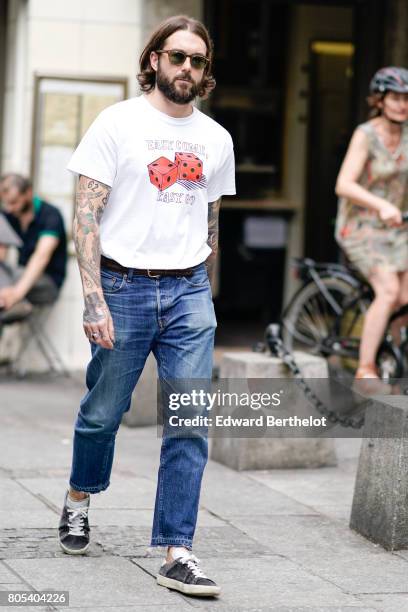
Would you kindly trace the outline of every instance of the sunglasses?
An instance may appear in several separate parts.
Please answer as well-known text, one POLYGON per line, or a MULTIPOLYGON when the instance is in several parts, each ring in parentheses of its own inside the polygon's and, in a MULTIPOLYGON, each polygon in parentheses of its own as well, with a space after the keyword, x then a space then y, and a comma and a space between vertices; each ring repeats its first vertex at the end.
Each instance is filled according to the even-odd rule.
POLYGON ((183 51, 179 50, 159 50, 155 52, 158 54, 167 53, 168 57, 171 64, 179 66, 183 65, 187 57, 190 58, 191 66, 196 69, 200 70, 205 68, 209 62, 208 58, 202 55, 198 54, 188 54, 183 51))

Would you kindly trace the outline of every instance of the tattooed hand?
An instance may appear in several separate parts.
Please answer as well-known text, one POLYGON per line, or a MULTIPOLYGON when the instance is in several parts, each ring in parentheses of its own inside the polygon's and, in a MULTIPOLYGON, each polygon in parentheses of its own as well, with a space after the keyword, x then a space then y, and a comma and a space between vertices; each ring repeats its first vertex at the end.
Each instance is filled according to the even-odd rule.
POLYGON ((114 328, 112 318, 110 312, 104 299, 98 292, 95 292, 84 296, 85 306, 83 317, 83 325, 85 333, 89 340, 105 348, 112 349, 115 340, 114 335, 114 328))
POLYGON ((110 187, 85 176, 80 176, 77 189, 76 206, 73 227, 73 233, 83 287, 85 307, 83 319, 84 330, 89 340, 105 348, 113 349, 114 340, 114 330, 112 318, 104 298, 100 278, 100 255, 99 225, 111 191, 110 187))

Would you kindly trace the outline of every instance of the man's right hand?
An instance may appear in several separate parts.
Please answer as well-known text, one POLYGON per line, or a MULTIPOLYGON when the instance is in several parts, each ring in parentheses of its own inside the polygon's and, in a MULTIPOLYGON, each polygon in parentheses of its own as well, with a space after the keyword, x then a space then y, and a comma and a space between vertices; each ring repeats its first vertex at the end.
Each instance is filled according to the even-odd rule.
POLYGON ((109 310, 105 300, 99 292, 95 292, 85 295, 85 307, 83 315, 83 325, 86 336, 92 342, 99 345, 104 348, 113 349, 114 343, 115 342, 113 321, 109 310))

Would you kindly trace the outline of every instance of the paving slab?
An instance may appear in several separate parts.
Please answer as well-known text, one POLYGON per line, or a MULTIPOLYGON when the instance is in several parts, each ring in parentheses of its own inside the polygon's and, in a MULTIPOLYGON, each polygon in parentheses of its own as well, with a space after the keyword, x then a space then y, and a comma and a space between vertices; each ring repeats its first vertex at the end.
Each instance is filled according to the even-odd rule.
POLYGON ((21 507, 27 510, 34 510, 43 508, 44 506, 39 500, 22 486, 22 485, 15 481, 10 479, 2 479, 0 482, 0 512, 10 511, 11 506, 14 509, 21 507))
MULTIPOLYGON (((132 611, 141 612, 180 612, 195 612, 195 609, 191 605, 179 603, 171 604, 152 604, 144 603, 140 605, 123 606, 105 607, 83 607, 71 606, 65 609, 68 612, 71 608, 77 612, 134 612, 132 611)), ((63 612, 64 608, 60 608, 61 612, 63 612)), ((15 610, 11 612, 16 612, 15 610)))
POLYGON ((0 376, 0 384, 2 400, 0 407, 0 413, 2 420, 12 418, 16 421, 26 422, 30 420, 37 423, 44 420, 49 423, 56 422, 60 424, 71 422, 78 410, 80 400, 85 391, 84 379, 79 381, 74 377, 67 378, 46 376, 34 376, 28 377, 24 380, 18 379, 6 379, 0 376), (44 387, 47 389, 46 399, 44 395, 44 387), (9 410, 12 405, 13 411, 9 410))
MULTIPOLYGON (((236 609, 247 610, 253 607, 255 600, 259 608, 265 607, 270 610, 274 606, 313 606, 313 609, 320 606, 333 606, 362 605, 354 596, 343 592, 340 588, 300 567, 295 563, 278 555, 272 556, 251 559, 250 566, 246 559, 229 559, 217 558, 207 559, 203 566, 207 575, 214 578, 220 585, 222 590, 221 597, 206 604, 210 609, 236 609), (260 587, 260 576, 264 577, 260 587)), ((134 561, 153 575, 156 574, 158 568, 157 561, 153 559, 139 559, 134 561)), ((203 602, 199 602, 190 598, 192 606, 199 608, 203 606, 203 602)))
MULTIPOLYGON (((66 557, 65 553, 61 550, 58 540, 58 532, 56 528, 52 529, 34 529, 21 528, 17 529, 4 529, 0 531, 0 559, 8 560, 13 559, 31 559, 51 557, 66 557)), ((97 531, 95 529, 90 547, 87 552, 87 556, 102 556, 104 552, 103 548, 98 543, 97 531)), ((1 581, 1 572, 0 574, 0 583, 1 581)))
MULTIPOLYGON (((194 540, 194 552, 199 558, 226 557, 244 557, 249 558, 272 554, 270 550, 266 545, 260 543, 241 531, 230 525, 226 525, 222 527, 203 527, 197 531, 194 540)), ((151 532, 150 528, 128 528, 98 528, 97 538, 92 538, 99 543, 107 553, 127 557, 136 556, 134 553, 137 546, 143 557, 146 556, 146 550, 149 546, 149 556, 163 557, 163 547, 150 547, 150 538, 151 532)))
MULTIPOLYGON (((89 513, 90 526, 96 526, 103 527, 111 525, 116 526, 151 527, 153 520, 153 509, 133 510, 118 510, 92 509, 89 513)), ((204 526, 209 527, 222 527, 225 523, 220 519, 213 516, 204 509, 198 511, 197 530, 204 526)))
POLYGON ((346 526, 323 517, 303 517, 299 516, 281 517, 258 516, 251 522, 245 517, 231 519, 231 523, 262 543, 267 542, 271 550, 297 562, 304 568, 332 582, 349 593, 377 593, 381 584, 381 592, 407 592, 408 563, 402 558, 386 551, 361 537, 346 526))
POLYGON ((116 441, 115 452, 115 461, 113 475, 116 470, 126 469, 134 475, 141 476, 148 474, 156 478, 158 469, 160 456, 160 451, 162 440, 157 435, 157 427, 147 427, 129 428, 123 425, 119 429, 116 441))
POLYGON ((307 469, 298 470, 250 471, 245 474, 253 480, 273 490, 286 495, 300 503, 312 508, 316 512, 335 518, 342 519, 348 522, 350 515, 354 489, 355 473, 344 472, 337 468, 320 468, 315 470, 307 469))
MULTIPOLYGON (((20 610, 29 611, 48 610, 46 611, 56 609, 46 606, 10 606, 2 605, 0 608, 2 612, 17 612, 20 610)), ((4 592, 23 591, 33 591, 24 583, 0 583, 0 591, 4 592)), ((66 610, 69 608, 62 608, 62 610, 66 610)))
MULTIPOLYGON (((107 490, 97 494, 92 494, 91 502, 93 511, 102 510, 117 510, 124 511, 134 509, 153 509, 154 505, 156 490, 156 483, 152 480, 145 477, 123 477, 119 479, 113 479, 107 490)), ((68 485, 67 478, 33 478, 29 479, 17 479, 21 484, 35 495, 40 495, 48 500, 55 508, 60 509, 68 485)))
MULTIPOLYGON (((351 606, 312 606, 314 607, 306 606, 275 606, 273 605, 267 608, 249 608, 245 609, 245 612, 377 612, 374 608, 359 607, 351 606)), ((244 608, 236 608, 226 607, 224 611, 233 612, 244 611, 244 608)), ((204 609, 210 609, 209 607, 204 609)))
POLYGON ((51 511, 44 506, 45 509, 24 511, 25 510, 13 510, 13 512, 8 511, 0 512, 0 523, 3 529, 7 529, 18 528, 22 525, 28 528, 36 527, 39 528, 55 527, 56 517, 55 513, 51 511))
MULTIPOLYGON (((106 526, 93 528, 91 534, 91 544, 86 554, 87 557, 114 556, 131 558, 136 557, 163 557, 166 547, 150 547, 151 525, 143 527, 125 526, 110 526, 106 526)), ((223 557, 244 557, 248 558, 271 554, 271 550, 229 524, 222 527, 209 527, 203 526, 197 530, 194 545, 194 551, 200 558, 223 557)), ((0 532, 0 559, 29 559, 53 557, 66 558, 59 545, 57 529, 5 529, 0 532)))
POLYGON ((0 559, 0 585, 5 584, 12 584, 14 583, 19 584, 21 581, 20 577, 19 579, 0 559))
POLYGON ((27 429, 22 429, 7 427, 7 430, 3 424, 3 418, 0 417, 2 424, 1 446, 0 467, 4 470, 45 469, 65 468, 67 473, 71 465, 72 447, 59 432, 48 432, 31 429, 27 426, 27 429))
POLYGON ((200 500, 202 505, 210 511, 225 518, 240 515, 252 516, 270 514, 287 514, 302 515, 317 514, 315 510, 309 506, 302 504, 279 492, 270 489, 247 476, 218 464, 214 467, 214 462, 210 462, 204 474, 202 490, 200 500))
POLYGON ((408 592, 404 594, 389 594, 391 593, 384 594, 358 595, 358 599, 365 605, 370 606, 376 610, 383 612, 408 612, 408 592))
POLYGON ((37 590, 55 589, 60 590, 68 590, 70 595, 70 607, 98 607, 143 605, 147 602, 160 605, 177 603, 180 599, 179 595, 162 588, 152 588, 154 581, 147 573, 130 561, 116 557, 78 558, 66 556, 65 558, 41 559, 19 559, 8 561, 9 565, 22 576, 37 590))
MULTIPOLYGON (((398 556, 399 556, 407 561, 408 561, 408 550, 397 550, 399 551, 394 551, 394 554, 398 556)), ((407 591, 408 593, 408 588, 407 591)))
MULTIPOLYGON (((123 477, 119 479, 113 479, 109 488, 104 492, 92 495, 89 517, 91 526, 104 526, 108 525, 151 526, 152 522, 156 490, 156 484, 152 479, 137 477, 123 477)), ((39 499, 50 505, 59 516, 65 492, 68 485, 66 478, 46 478, 19 478, 16 482, 39 499)), ((221 526, 225 523, 204 509, 199 510, 197 526, 221 526)), ((57 524, 56 518, 53 525, 57 524)))
MULTIPOLYGON (((3 607, 3 605, 1 608, 2 612, 17 612, 22 610, 25 612, 38 612, 40 611, 51 612, 57 608, 46 607, 32 606, 24 606, 23 608, 19 606, 7 606, 3 607)), ((60 608, 61 611, 65 610, 69 610, 69 608, 60 608)))
POLYGON ((0 526, 4 529, 23 526, 30 527, 48 527, 55 525, 55 514, 43 503, 34 496, 25 490, 21 485, 14 481, 9 479, 0 479, 0 526))

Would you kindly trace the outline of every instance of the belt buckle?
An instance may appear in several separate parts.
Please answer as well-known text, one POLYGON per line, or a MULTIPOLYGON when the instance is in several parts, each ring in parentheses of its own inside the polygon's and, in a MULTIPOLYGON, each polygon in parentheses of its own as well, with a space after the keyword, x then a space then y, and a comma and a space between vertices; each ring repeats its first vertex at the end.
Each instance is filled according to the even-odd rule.
POLYGON ((149 269, 147 269, 147 273, 148 277, 153 278, 160 278, 160 274, 158 275, 151 274, 151 270, 149 269))

